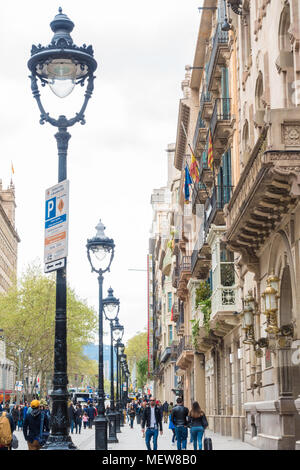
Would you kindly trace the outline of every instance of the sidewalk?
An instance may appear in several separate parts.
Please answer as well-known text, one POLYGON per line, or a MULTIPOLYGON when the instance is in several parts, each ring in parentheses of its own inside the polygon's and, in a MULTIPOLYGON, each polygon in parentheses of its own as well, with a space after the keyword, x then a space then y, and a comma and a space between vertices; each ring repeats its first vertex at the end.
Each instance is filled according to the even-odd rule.
MULTIPOLYGON (((115 444, 108 444, 108 450, 122 451, 123 450, 146 450, 145 439, 142 438, 141 426, 135 422, 132 430, 127 423, 121 429, 121 433, 116 434, 119 442, 115 444)), ((212 438, 214 450, 260 450, 252 446, 239 440, 236 440, 229 437, 216 434, 208 430, 205 435, 212 438)), ((95 431, 94 427, 91 429, 81 430, 81 434, 70 434, 73 442, 79 450, 95 450, 95 431)), ((163 431, 163 435, 158 437, 158 450, 176 450, 178 446, 172 446, 171 442, 172 438, 172 431, 168 429, 168 425, 164 424, 163 431)), ((19 441, 19 446, 18 450, 27 450, 28 448, 22 431, 14 431, 19 441)), ((193 450, 193 446, 188 442, 187 450, 193 450)))

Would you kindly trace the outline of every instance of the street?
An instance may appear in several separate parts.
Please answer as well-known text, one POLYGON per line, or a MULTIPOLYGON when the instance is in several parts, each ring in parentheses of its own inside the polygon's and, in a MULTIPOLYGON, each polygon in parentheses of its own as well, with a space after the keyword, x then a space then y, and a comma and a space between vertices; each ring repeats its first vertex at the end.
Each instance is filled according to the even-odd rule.
MULTIPOLYGON (((109 444, 107 449, 113 451, 146 450, 145 440, 142 438, 141 427, 135 421, 133 430, 127 423, 121 428, 121 433, 117 434, 119 442, 116 444, 109 444)), ((212 438, 214 450, 258 450, 258 449, 241 441, 232 439, 231 437, 222 436, 206 430, 206 436, 212 438)), ((95 450, 95 432, 94 427, 91 429, 81 429, 81 434, 71 434, 73 443, 77 446, 78 450, 95 450)), ((158 450, 166 450, 173 451, 177 449, 176 445, 172 447, 172 431, 168 429, 168 424, 163 424, 163 435, 158 437, 158 450)), ((16 431, 15 433, 19 441, 19 446, 18 450, 27 450, 27 444, 24 439, 22 431, 16 431)), ((193 450, 192 444, 188 442, 187 450, 193 450)))

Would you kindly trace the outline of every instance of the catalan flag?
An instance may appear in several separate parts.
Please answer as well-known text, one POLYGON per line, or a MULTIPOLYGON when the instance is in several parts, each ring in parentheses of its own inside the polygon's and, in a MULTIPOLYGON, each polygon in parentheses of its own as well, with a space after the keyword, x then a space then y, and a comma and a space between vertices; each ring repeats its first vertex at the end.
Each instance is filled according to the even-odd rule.
POLYGON ((198 183, 200 178, 199 177, 199 171, 197 161, 195 156, 190 146, 191 154, 191 161, 190 170, 190 174, 194 181, 194 182, 198 183))
POLYGON ((213 171, 213 153, 212 138, 210 129, 209 128, 209 133, 208 150, 208 165, 209 169, 213 171))
POLYGON ((193 182, 190 175, 189 170, 187 164, 185 167, 185 182, 184 186, 185 198, 185 204, 189 204, 190 191, 189 190, 189 185, 193 183, 193 182))

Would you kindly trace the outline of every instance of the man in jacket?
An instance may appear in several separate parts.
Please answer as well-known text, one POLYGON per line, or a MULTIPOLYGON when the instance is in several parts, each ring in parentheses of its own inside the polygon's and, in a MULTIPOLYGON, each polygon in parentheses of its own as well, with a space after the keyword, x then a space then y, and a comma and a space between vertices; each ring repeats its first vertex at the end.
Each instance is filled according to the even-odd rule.
POLYGON ((47 414, 40 411, 40 402, 37 400, 33 400, 30 405, 32 411, 27 413, 24 421, 23 430, 24 437, 27 442, 29 450, 39 450, 41 447, 41 432, 45 431, 49 431, 49 422, 47 414), (41 422, 42 416, 44 421, 43 425, 43 429, 41 429, 41 422))
POLYGON ((156 401, 154 397, 151 397, 150 402, 150 406, 146 407, 143 414, 142 421, 142 433, 144 438, 145 428, 145 424, 147 425, 146 436, 146 445, 148 450, 152 450, 150 442, 153 436, 153 450, 157 450, 158 428, 160 429, 160 434, 163 434, 162 422, 162 418, 160 410, 158 406, 156 406, 156 401))
POLYGON ((96 417, 96 413, 95 409, 91 403, 90 404, 87 410, 87 414, 89 419, 89 427, 91 430, 93 422, 95 415, 96 417))
POLYGON ((171 413, 171 420, 175 426, 175 431, 177 442, 177 449, 180 450, 182 449, 185 450, 187 445, 188 428, 187 430, 189 409, 183 406, 183 400, 180 396, 177 399, 177 406, 174 407, 171 413))

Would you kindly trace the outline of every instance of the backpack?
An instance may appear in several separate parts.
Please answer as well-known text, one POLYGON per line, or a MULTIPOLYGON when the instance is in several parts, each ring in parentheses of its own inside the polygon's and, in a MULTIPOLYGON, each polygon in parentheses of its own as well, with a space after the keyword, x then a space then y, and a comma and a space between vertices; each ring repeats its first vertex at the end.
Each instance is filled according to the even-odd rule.
POLYGON ((10 445, 12 440, 12 435, 10 422, 6 415, 6 412, 3 412, 0 418, 0 446, 2 446, 6 447, 10 445))

